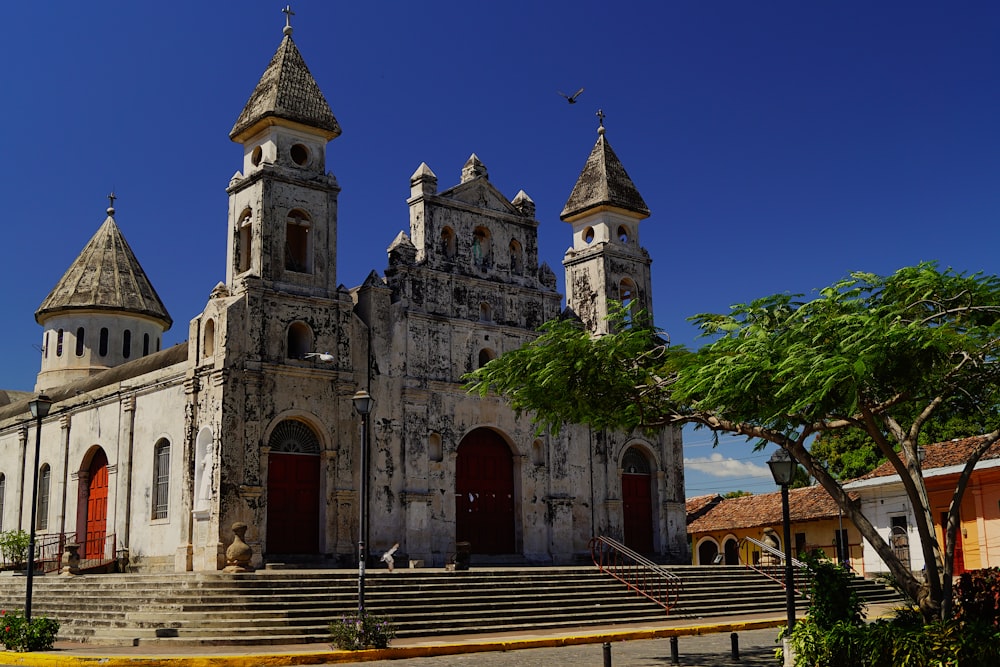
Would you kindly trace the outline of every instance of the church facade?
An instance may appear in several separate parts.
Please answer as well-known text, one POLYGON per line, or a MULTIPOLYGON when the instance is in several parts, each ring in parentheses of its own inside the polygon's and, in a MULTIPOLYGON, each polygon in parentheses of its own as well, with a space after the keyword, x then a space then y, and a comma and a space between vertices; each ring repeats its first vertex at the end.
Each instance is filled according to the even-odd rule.
MULTIPOLYGON (((222 570, 234 523, 245 522, 255 567, 282 561, 341 567, 356 563, 362 498, 367 495, 367 546, 376 554, 399 542, 400 552, 431 567, 446 564, 460 542, 468 542, 475 562, 573 563, 586 554, 590 537, 607 533, 640 551, 684 562, 687 558, 681 431, 617 434, 570 424, 557 435, 537 433, 529 418, 516 416, 500 399, 473 396, 463 389, 462 375, 531 339, 539 325, 558 316, 575 316, 600 333, 610 300, 651 308, 650 256, 639 243, 639 224, 650 212, 605 137, 603 127, 561 215, 573 242, 564 259, 567 289, 565 310, 553 271, 538 259, 536 204, 522 191, 509 200, 491 184, 486 166, 474 155, 463 165, 459 183, 443 188, 425 163, 410 176, 409 229, 390 242, 386 268, 351 290, 337 283, 338 180, 327 168, 326 147, 342 130, 286 27, 283 40, 229 134, 244 150, 243 165, 229 183, 227 279, 214 288, 203 311, 190 320, 188 342, 161 351, 160 340, 173 321, 117 226, 112 202, 106 220, 34 315, 44 330, 42 359, 35 389, 55 401, 41 424, 35 529, 40 543, 77 542, 85 559, 118 555, 145 571, 222 570), (375 400, 365 429, 351 399, 362 389, 375 400)), ((25 392, 0 392, 0 530, 29 529, 36 430, 25 392)))

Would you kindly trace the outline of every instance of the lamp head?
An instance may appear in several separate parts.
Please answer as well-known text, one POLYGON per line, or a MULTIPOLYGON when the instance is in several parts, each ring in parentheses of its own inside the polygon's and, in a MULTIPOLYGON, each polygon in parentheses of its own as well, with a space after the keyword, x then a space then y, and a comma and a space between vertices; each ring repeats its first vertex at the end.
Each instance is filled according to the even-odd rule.
POLYGON ((36 419, 40 419, 47 416, 53 403, 53 402, 46 394, 40 394, 29 402, 29 407, 32 417, 36 419))
POLYGON ((356 411, 363 416, 367 416, 370 412, 374 404, 374 400, 365 389, 361 389, 356 392, 352 399, 356 411))
POLYGON ((785 449, 779 448, 773 454, 767 462, 773 476, 775 483, 781 486, 785 486, 790 484, 794 475, 795 469, 797 464, 785 449))

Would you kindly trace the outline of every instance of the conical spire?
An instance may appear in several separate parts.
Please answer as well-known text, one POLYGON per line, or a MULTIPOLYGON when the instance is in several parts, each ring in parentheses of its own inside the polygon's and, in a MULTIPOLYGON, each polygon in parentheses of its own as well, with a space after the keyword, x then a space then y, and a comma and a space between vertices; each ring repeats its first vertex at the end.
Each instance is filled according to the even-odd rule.
POLYGON ((286 26, 281 44, 261 78, 230 133, 230 139, 237 141, 260 123, 269 118, 287 120, 324 131, 328 140, 341 135, 341 129, 318 85, 309 70, 301 54, 292 39, 290 26, 286 26))
POLYGON ((166 330, 171 326, 172 320, 114 220, 115 209, 109 206, 107 218, 35 313, 35 320, 42 325, 49 315, 72 310, 100 310, 142 315, 161 322, 166 330))
POLYGON ((637 214, 644 218, 650 215, 649 209, 615 153, 606 139, 603 124, 603 114, 599 113, 602 123, 598 131, 598 139, 560 216, 563 221, 576 217, 589 210, 602 206, 609 206, 637 214))

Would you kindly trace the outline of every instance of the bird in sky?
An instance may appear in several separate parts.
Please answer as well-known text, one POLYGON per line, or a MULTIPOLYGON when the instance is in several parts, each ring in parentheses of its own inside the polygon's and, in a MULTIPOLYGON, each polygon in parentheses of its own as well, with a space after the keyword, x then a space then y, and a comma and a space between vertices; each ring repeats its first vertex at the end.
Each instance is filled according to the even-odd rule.
POLYGON ((556 91, 567 100, 569 104, 576 104, 576 98, 585 90, 582 87, 572 95, 568 95, 560 91, 556 91))

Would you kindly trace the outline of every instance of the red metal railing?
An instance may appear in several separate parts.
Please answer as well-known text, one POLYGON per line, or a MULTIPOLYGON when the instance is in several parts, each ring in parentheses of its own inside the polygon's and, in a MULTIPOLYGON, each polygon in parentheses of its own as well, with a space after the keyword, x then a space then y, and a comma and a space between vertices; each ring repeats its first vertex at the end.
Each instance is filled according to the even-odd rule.
POLYGON ((604 535, 590 539, 590 548, 593 561, 600 570, 609 574, 625 584, 636 593, 644 596, 660 605, 669 613, 670 609, 677 604, 683 589, 683 583, 680 577, 617 541, 604 535))
MULTIPOLYGON (((35 556, 34 560, 36 572, 48 573, 61 571, 66 545, 76 543, 76 533, 58 533, 37 536, 35 543, 35 556)), ((83 570, 99 567, 103 567, 116 560, 116 535, 112 533, 96 539, 91 539, 86 545, 80 544, 82 553, 79 568, 83 570)), ((9 569, 17 565, 4 558, 3 567, 9 569)))

